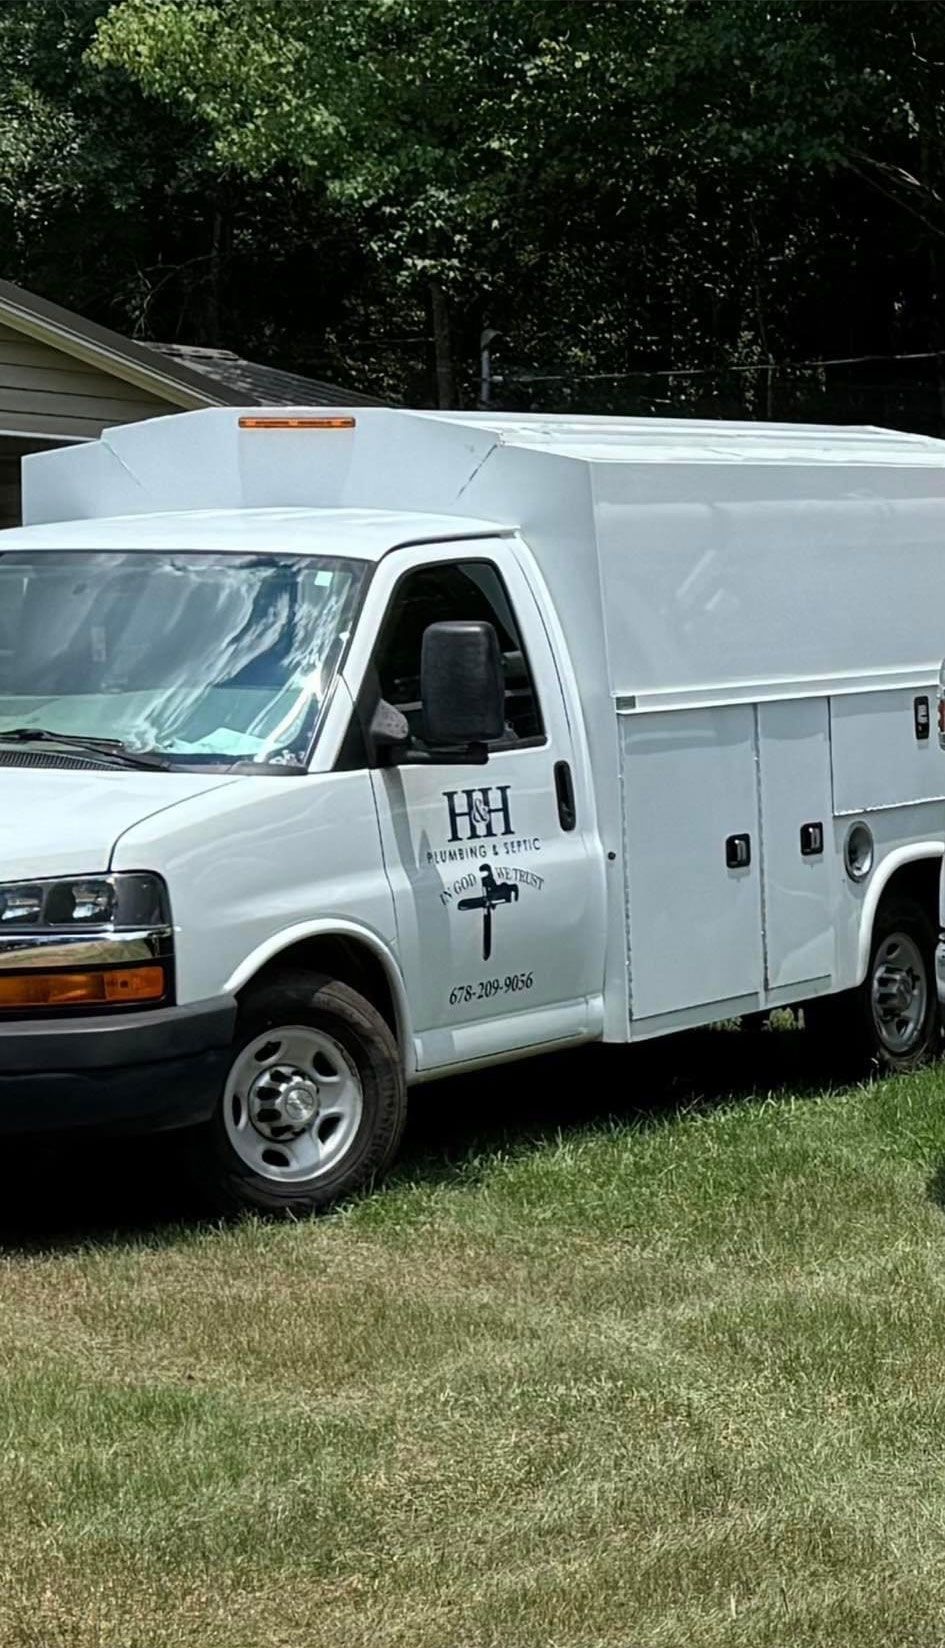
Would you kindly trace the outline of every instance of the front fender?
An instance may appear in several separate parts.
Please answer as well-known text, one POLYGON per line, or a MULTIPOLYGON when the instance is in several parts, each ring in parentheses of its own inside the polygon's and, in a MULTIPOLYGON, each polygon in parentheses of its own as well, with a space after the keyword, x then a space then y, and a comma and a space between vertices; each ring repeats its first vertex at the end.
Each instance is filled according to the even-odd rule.
POLYGON ((343 938, 363 945, 382 966, 390 988, 396 1017, 398 1041, 403 1052, 408 1081, 417 1069, 417 1057, 407 996, 398 962, 390 948, 376 933, 356 922, 337 918, 325 918, 297 924, 271 935, 244 958, 226 981, 225 993, 236 996, 269 963, 306 941, 319 938, 343 938))

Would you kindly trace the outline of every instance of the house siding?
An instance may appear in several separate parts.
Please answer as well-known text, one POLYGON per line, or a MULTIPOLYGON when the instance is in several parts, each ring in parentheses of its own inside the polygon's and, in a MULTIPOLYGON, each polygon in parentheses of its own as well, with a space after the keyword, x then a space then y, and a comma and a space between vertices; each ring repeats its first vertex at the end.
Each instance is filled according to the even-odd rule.
POLYGON ((101 433, 102 427, 136 421, 174 410, 167 402, 37 341, 28 338, 9 327, 0 324, 0 430, 35 435, 94 437, 101 433))

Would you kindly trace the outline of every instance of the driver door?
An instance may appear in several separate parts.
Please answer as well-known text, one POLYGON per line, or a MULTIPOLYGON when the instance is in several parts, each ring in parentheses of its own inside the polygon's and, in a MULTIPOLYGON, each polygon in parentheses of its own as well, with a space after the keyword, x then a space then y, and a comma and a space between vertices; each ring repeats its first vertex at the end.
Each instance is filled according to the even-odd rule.
POLYGON ((419 1070, 443 1067, 539 1044, 579 1039, 589 1032, 589 1000, 601 992, 599 943, 581 943, 582 928, 596 933, 600 919, 593 907, 596 881, 590 862, 587 808, 575 788, 572 741, 551 649, 533 596, 519 566, 503 545, 478 541, 442 546, 442 559, 431 560, 431 548, 395 553, 379 569, 387 581, 386 609, 370 669, 382 696, 405 715, 421 755, 420 652, 426 626, 441 620, 485 620, 497 629, 506 678, 506 730, 490 748, 487 764, 405 762, 372 770, 385 866, 394 898, 399 952, 412 1012, 419 1070))

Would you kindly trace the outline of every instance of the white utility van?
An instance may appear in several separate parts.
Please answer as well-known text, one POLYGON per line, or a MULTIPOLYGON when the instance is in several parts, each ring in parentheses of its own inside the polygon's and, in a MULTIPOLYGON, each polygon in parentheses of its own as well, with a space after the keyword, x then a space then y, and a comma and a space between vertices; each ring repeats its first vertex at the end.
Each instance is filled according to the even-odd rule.
POLYGON ((932 733, 945 600, 945 443, 871 429, 366 410, 350 416, 220 409, 122 427, 85 446, 25 460, 25 528, 0 534, 0 1108, 4 1128, 193 1125, 193 1157, 223 1204, 302 1211, 324 1204, 386 1168, 397 1148, 410 1084, 582 1041, 630 1042, 795 1003, 898 1069, 931 1055, 939 1038, 934 962, 945 760, 932 733))

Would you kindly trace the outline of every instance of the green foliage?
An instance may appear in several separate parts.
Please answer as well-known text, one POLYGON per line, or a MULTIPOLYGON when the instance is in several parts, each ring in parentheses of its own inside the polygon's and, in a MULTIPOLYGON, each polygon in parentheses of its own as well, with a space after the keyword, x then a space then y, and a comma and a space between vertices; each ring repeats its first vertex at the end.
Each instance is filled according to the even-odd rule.
POLYGON ((356 0, 63 0, 53 8, 9 0, 0 24, 0 206, 18 225, 18 269, 49 257, 66 209, 81 215, 88 246, 106 255, 100 298, 144 329, 220 334, 316 370, 346 371, 377 387, 427 399, 435 322, 443 387, 451 344, 460 395, 474 399, 479 331, 486 320, 500 332, 495 363, 507 376, 505 398, 625 406, 644 389, 614 374, 672 367, 678 376, 664 394, 676 406, 699 396, 697 372, 716 372, 715 393, 738 372, 736 399, 756 412, 768 362, 810 355, 921 349, 945 336, 938 257, 945 221, 940 191, 945 10, 938 0, 669 0, 356 0), (156 234, 155 191, 178 232, 156 234))

